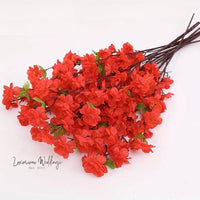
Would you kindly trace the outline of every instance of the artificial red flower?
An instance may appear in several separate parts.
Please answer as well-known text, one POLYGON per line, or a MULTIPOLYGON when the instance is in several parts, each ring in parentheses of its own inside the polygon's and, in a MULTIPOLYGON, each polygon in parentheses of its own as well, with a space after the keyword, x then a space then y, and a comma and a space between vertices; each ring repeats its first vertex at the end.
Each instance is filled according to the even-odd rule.
POLYGON ((154 146, 152 145, 150 145, 143 143, 141 139, 139 138, 134 139, 132 142, 131 141, 129 147, 133 150, 139 150, 140 149, 145 153, 153 152, 151 148, 154 146))
POLYGON ((110 107, 115 107, 116 106, 116 102, 119 101, 120 101, 120 96, 117 94, 119 94, 119 90, 118 92, 117 88, 113 87, 115 88, 111 88, 109 91, 108 89, 106 93, 108 97, 108 98, 107 102, 110 107))
POLYGON ((81 58, 81 61, 83 72, 84 77, 88 79, 86 80, 90 80, 94 82, 95 82, 97 77, 98 77, 99 74, 98 69, 96 62, 95 56, 94 54, 88 55, 90 54, 86 54, 85 56, 81 58))
POLYGON ((173 95, 175 94, 168 92, 170 93, 163 94, 161 98, 163 99, 161 100, 167 99, 165 98, 169 98, 173 95))
POLYGON ((46 78, 47 79, 42 79, 39 81, 34 82, 34 84, 31 90, 30 88, 28 91, 28 95, 29 94, 31 98, 38 97, 42 100, 45 101, 50 94, 50 92, 49 88, 51 84, 51 82, 46 78))
POLYGON ((110 157, 114 162, 117 168, 122 166, 123 163, 126 162, 124 163, 129 163, 128 159, 128 155, 129 155, 127 143, 123 142, 119 142, 119 141, 113 145, 109 146, 108 148, 108 152, 110 157))
POLYGON ((56 141, 55 137, 53 137, 53 136, 49 134, 49 129, 47 128, 42 128, 32 127, 31 130, 32 139, 39 142, 44 142, 51 145, 55 143, 56 141))
MULTIPOLYGON (((53 78, 58 78, 66 82, 64 83, 67 85, 71 84, 70 83, 70 81, 72 81, 72 78, 73 74, 76 70, 74 68, 74 63, 73 61, 69 59, 64 59, 64 62, 63 63, 58 60, 56 64, 54 64, 53 69, 53 78)), ((67 56, 65 57, 67 58, 67 56)))
POLYGON ((10 83, 10 87, 6 86, 4 86, 4 90, 2 103, 5 105, 7 110, 11 107, 18 107, 18 100, 16 96, 17 95, 20 93, 20 88, 18 87, 14 87, 13 89, 13 83, 10 83))
POLYGON ((65 136, 59 136, 59 140, 58 140, 53 144, 55 145, 54 150, 56 153, 64 157, 64 158, 68 158, 69 154, 69 153, 73 153, 73 149, 77 146, 76 145, 74 141, 68 141, 67 143, 67 140, 65 136))
POLYGON ((159 71, 159 69, 156 64, 157 63, 145 63, 144 66, 145 70, 148 70, 149 73, 154 75, 154 77, 157 81, 158 79, 161 75, 159 71))
POLYGON ((161 113, 165 111, 166 107, 165 103, 161 100, 161 97, 160 99, 150 96, 152 97, 149 97, 145 99, 146 105, 148 105, 149 108, 154 112, 161 113))
POLYGON ((107 48, 99 50, 98 54, 101 59, 104 59, 108 57, 113 53, 116 52, 115 48, 113 44, 112 44, 107 48))
MULTIPOLYGON (((70 50, 65 56, 63 60, 63 63, 65 63, 69 61, 69 60, 73 62, 75 66, 75 64, 78 62, 76 61, 80 61, 80 55, 79 57, 76 53, 72 53, 70 50)), ((72 67, 71 69, 73 72, 74 68, 74 67, 72 67)))
POLYGON ((29 108, 28 106, 22 105, 21 107, 21 111, 19 113, 21 114, 17 116, 17 117, 19 121, 22 126, 28 126, 29 124, 29 119, 27 115, 29 108))
POLYGON ((137 94, 142 96, 147 95, 152 95, 155 90, 156 86, 156 82, 153 74, 151 74, 147 72, 143 75, 139 74, 142 72, 138 73, 136 72, 138 71, 134 71, 132 74, 132 82, 133 86, 134 86, 132 90, 134 92, 132 93, 137 93, 137 94))
POLYGON ((75 138, 77 142, 77 146, 80 152, 91 152, 92 148, 93 150, 94 141, 91 136, 92 130, 84 129, 79 129, 73 132, 75 132, 75 138))
POLYGON ((34 65, 32 69, 32 67, 29 67, 28 72, 27 70, 28 78, 29 80, 32 85, 33 85, 38 82, 43 75, 44 73, 45 72, 41 70, 43 69, 40 69, 38 65, 34 65))
POLYGON ((150 112, 146 111, 143 115, 143 116, 145 123, 146 127, 149 128, 153 128, 160 124, 161 124, 162 120, 162 118, 160 118, 160 113, 154 112, 150 112))
POLYGON ((100 113, 100 109, 96 108, 92 108, 87 104, 86 104, 80 109, 80 113, 84 114, 83 115, 83 121, 87 124, 91 126, 96 126, 98 122, 98 121, 102 120, 101 119, 99 115, 100 113))
POLYGON ((107 167, 104 165, 106 161, 106 157, 98 154, 93 153, 91 154, 87 155, 89 156, 84 156, 82 159, 82 164, 84 169, 87 173, 91 173, 98 177, 100 177, 104 175, 104 173, 107 173, 107 167))
POLYGON ((163 79, 161 80, 163 81, 159 82, 158 88, 163 88, 161 89, 165 88, 163 89, 169 89, 171 84, 173 83, 173 80, 169 77, 167 77, 163 79))
POLYGON ((28 108, 27 106, 22 105, 21 108, 20 115, 17 116, 20 123, 24 126, 31 125, 35 127, 44 127, 48 125, 48 122, 46 121, 48 118, 43 107, 37 107, 36 109, 32 108, 28 108))
POLYGON ((127 42, 128 43, 124 43, 123 45, 123 49, 122 47, 121 51, 126 54, 133 53, 133 48, 131 44, 127 42))

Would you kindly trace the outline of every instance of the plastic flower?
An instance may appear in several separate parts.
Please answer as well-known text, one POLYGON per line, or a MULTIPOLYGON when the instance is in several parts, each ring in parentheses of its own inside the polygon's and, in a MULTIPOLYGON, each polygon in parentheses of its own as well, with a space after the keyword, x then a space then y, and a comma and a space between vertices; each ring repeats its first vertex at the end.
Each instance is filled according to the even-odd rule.
POLYGON ((83 121, 87 124, 91 126, 93 126, 97 125, 98 121, 100 121, 100 119, 101 119, 99 115, 100 113, 100 109, 96 108, 90 108, 92 107, 87 104, 86 104, 80 109, 80 113, 84 114, 83 115, 83 121))
POLYGON ((93 153, 94 154, 89 154, 88 156, 84 156, 82 159, 82 164, 84 169, 87 173, 91 173, 98 177, 100 177, 104 175, 104 173, 107 173, 107 168, 104 164, 106 163, 106 157, 101 155, 97 155, 93 153))
POLYGON ((7 110, 11 107, 18 107, 18 100, 16 96, 17 95, 19 94, 20 90, 20 88, 18 87, 14 87, 13 89, 13 83, 10 83, 10 87, 6 86, 4 86, 4 90, 2 103, 5 105, 7 110))
MULTIPOLYGON (((68 158, 71 153, 78 151, 83 154, 82 161, 82 165, 85 171, 99 177, 103 176, 108 171, 107 168, 116 169, 130 162, 129 152, 132 151, 142 150, 146 154, 152 152, 153 145, 149 144, 147 140, 153 136, 153 129, 162 122, 162 114, 166 109, 165 100, 173 95, 172 93, 166 93, 173 81, 166 72, 166 65, 163 69, 163 63, 167 62, 171 57, 176 49, 179 38, 168 45, 153 49, 141 51, 135 51, 130 43, 125 43, 121 49, 116 49, 113 44, 106 48, 83 56, 79 56, 71 51, 65 55, 63 61, 58 60, 52 67, 45 69, 38 65, 29 68, 27 72, 28 76, 28 81, 21 87, 13 87, 12 82, 9 86, 4 86, 3 100, 2 102, 8 109, 19 105, 21 109, 17 117, 22 126, 30 126, 32 140, 45 143, 51 145, 56 153, 64 158, 68 158), (52 70, 52 76, 47 77, 47 70, 52 70), (157 59, 157 63, 152 61, 157 59)), ((182 39, 181 45, 185 42, 187 45, 189 40, 182 39)))

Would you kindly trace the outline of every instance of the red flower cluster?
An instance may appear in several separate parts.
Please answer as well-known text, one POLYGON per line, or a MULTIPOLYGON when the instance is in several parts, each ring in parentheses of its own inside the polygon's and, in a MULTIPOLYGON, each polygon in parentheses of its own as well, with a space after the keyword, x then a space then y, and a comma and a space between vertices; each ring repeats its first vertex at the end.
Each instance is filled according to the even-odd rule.
POLYGON ((76 54, 69 52, 64 58, 63 62, 58 61, 51 69, 53 70, 51 78, 46 77, 46 70, 40 66, 29 67, 27 74, 31 87, 27 81, 22 88, 16 87, 11 83, 10 87, 4 86, 3 103, 8 110, 11 107, 16 107, 21 103, 21 110, 18 116, 19 121, 23 126, 32 125, 31 131, 32 139, 36 141, 48 143, 54 147, 54 151, 65 158, 76 149, 84 154, 82 160, 84 170, 99 177, 107 173, 107 166, 111 168, 120 167, 125 163, 129 163, 129 150, 141 150, 146 153, 151 152, 153 146, 148 144, 147 139, 153 136, 151 130, 163 121, 159 115, 164 112, 166 108, 164 100, 170 97, 172 93, 164 93, 170 86, 174 82, 168 77, 162 78, 156 63, 147 63, 143 65, 137 64, 146 58, 143 53, 135 51, 129 43, 125 43, 120 50, 116 50, 113 45, 105 49, 81 57, 76 54))

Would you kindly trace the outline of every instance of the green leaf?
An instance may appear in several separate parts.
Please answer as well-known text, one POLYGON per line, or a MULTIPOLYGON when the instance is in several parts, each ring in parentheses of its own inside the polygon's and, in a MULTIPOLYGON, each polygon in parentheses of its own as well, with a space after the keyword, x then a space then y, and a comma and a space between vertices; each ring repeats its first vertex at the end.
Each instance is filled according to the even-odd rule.
POLYGON ((49 123, 48 125, 50 128, 50 133, 53 133, 57 126, 57 124, 53 123, 49 123))
POLYGON ((43 105, 41 106, 45 108, 46 106, 45 102, 40 99, 41 98, 35 97, 32 99, 42 104, 43 105))
POLYGON ((144 144, 148 144, 148 141, 144 138, 142 141, 144 144))
POLYGON ((144 103, 138 103, 136 107, 136 109, 140 110, 141 113, 144 113, 146 111, 146 107, 144 103))
POLYGON ((38 66, 43 72, 43 76, 41 77, 46 78, 47 74, 46 70, 41 66, 38 65, 38 66))
POLYGON ((76 145, 75 149, 78 150, 79 150, 78 147, 78 142, 75 141, 75 145, 76 145))
POLYGON ((29 101, 30 99, 30 97, 28 93, 28 90, 30 86, 29 82, 27 81, 23 86, 20 91, 20 93, 16 96, 17 98, 24 97, 26 97, 29 101))
POLYGON ((142 133, 138 133, 134 138, 135 139, 139 137, 142 141, 144 144, 148 144, 147 140, 145 139, 144 132, 140 132, 142 133))
POLYGON ((144 137, 144 133, 142 132, 140 133, 139 133, 133 138, 135 139, 139 137, 141 139, 145 138, 144 137))
MULTIPOLYGON (((102 63, 97 66, 97 67, 100 75, 104 76, 105 74, 105 65, 106 64, 102 63)), ((100 57, 97 51, 96 53, 94 50, 92 50, 95 55, 95 62, 98 63, 100 59, 100 57)))
POLYGON ((92 108, 95 108, 95 106, 91 103, 87 101, 86 103, 92 108))
POLYGON ((114 169, 116 168, 115 164, 113 160, 109 158, 107 158, 106 163, 103 164, 109 167, 109 168, 114 169))
POLYGON ((105 122, 101 123, 100 122, 99 127, 105 126, 103 127, 108 127, 109 125, 105 122))
POLYGON ((98 53, 97 51, 96 53, 93 49, 92 51, 96 56, 98 53))
POLYGON ((95 61, 97 64, 100 58, 98 52, 95 52, 93 49, 92 51, 95 55, 95 61))
POLYGON ((66 132, 66 131, 62 125, 57 127, 55 132, 54 133, 54 137, 57 138, 60 136, 64 135, 66 132))
POLYGON ((54 123, 49 123, 48 125, 50 128, 50 133, 52 134, 53 133, 55 138, 58 139, 58 137, 64 135, 66 132, 65 127, 64 129, 63 125, 58 125, 54 123))
POLYGON ((23 86, 23 88, 25 91, 29 91, 28 90, 30 86, 29 82, 27 80, 26 82, 23 86))
POLYGON ((61 94, 67 95, 68 94, 67 90, 60 90, 58 87, 57 89, 59 97, 61 94))
POLYGON ((130 90, 127 90, 128 95, 127 93, 127 95, 131 98, 132 98, 132 95, 130 90))
POLYGON ((16 96, 18 97, 27 97, 28 94, 27 91, 26 91, 22 88, 20 91, 19 95, 16 96))
POLYGON ((100 58, 98 53, 95 57, 95 60, 97 64, 100 58))
POLYGON ((105 75, 105 64, 103 63, 101 64, 99 64, 98 67, 99 74, 103 76, 105 75))
POLYGON ((22 88, 20 91, 19 95, 15 96, 18 98, 22 97, 26 97, 29 101, 30 99, 30 97, 27 91, 26 91, 22 88))

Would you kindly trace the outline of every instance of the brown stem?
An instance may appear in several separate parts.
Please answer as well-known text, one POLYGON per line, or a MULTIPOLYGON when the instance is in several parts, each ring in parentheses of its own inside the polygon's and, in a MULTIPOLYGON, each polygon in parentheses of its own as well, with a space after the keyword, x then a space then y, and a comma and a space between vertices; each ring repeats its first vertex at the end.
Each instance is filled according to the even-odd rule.
MULTIPOLYGON (((198 22, 191 26, 192 21, 194 17, 194 14, 193 14, 186 29, 184 33, 183 33, 168 44, 157 47, 146 49, 140 51, 136 51, 130 54, 127 54, 127 56, 134 56, 135 54, 142 53, 145 55, 145 58, 141 61, 127 67, 126 69, 120 70, 120 72, 122 72, 126 71, 129 76, 133 70, 138 66, 142 66, 140 67, 143 68, 145 63, 157 63, 157 65, 161 74, 160 81, 168 74, 166 71, 169 63, 176 52, 187 45, 200 42, 200 40, 196 40, 200 35, 200 22, 198 22)), ((78 94, 84 90, 83 86, 74 90, 68 90, 66 95, 73 93, 78 94)), ((97 79, 98 84, 99 83, 103 80, 107 79, 112 76, 115 76, 116 73, 111 73, 108 75, 100 77, 102 78, 97 79)), ((114 56, 118 56, 120 55, 115 53, 103 59, 100 59, 98 64, 104 63, 105 61, 106 60, 114 56)), ((51 107, 55 104, 56 99, 54 99, 54 101, 52 105, 46 111, 50 111, 51 107)), ((89 86, 91 83, 89 82, 85 84, 85 87, 89 86)), ((84 71, 79 71, 78 74, 83 72, 84 71)))

